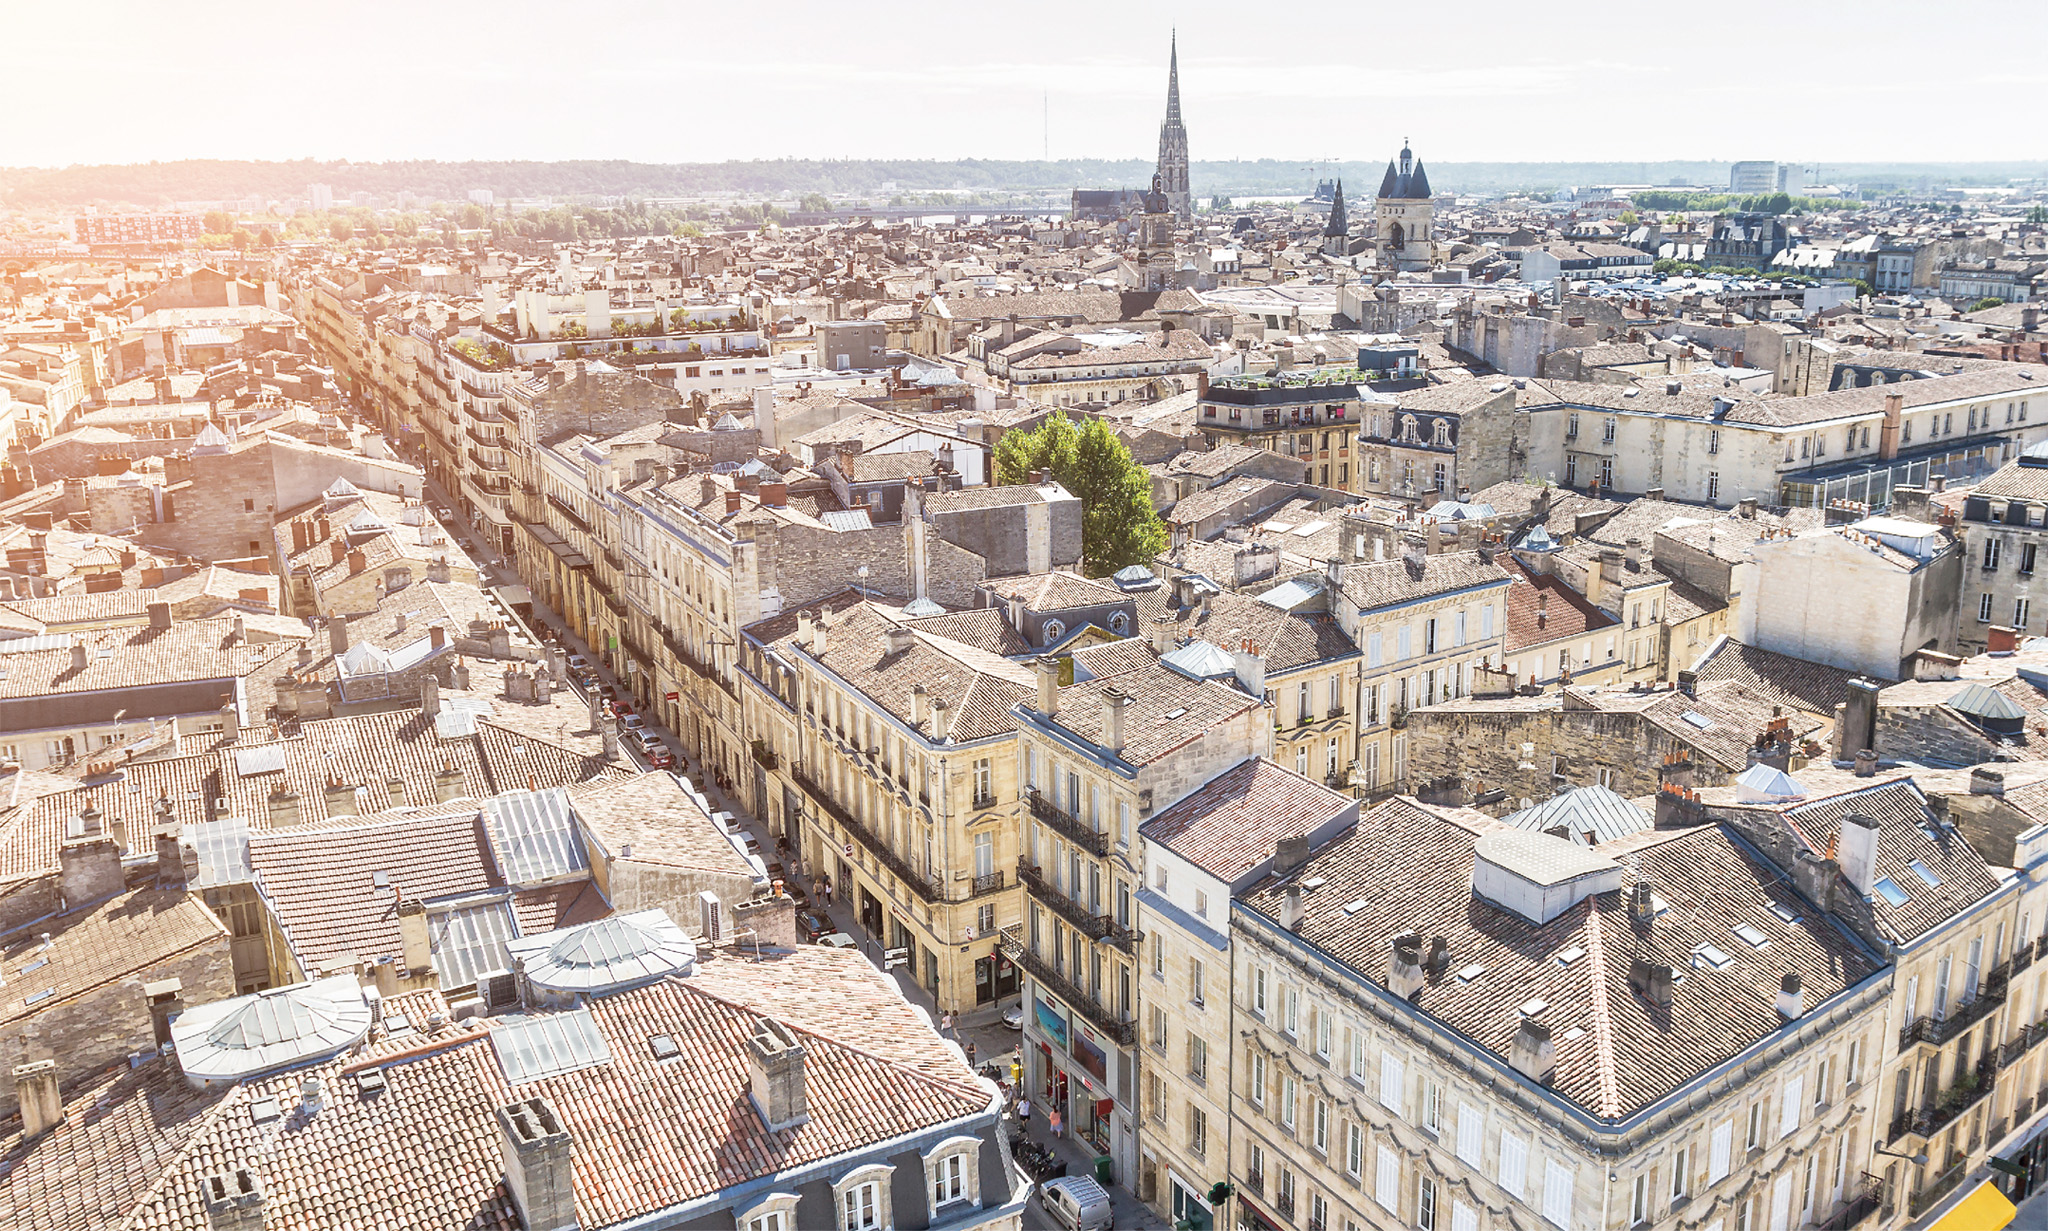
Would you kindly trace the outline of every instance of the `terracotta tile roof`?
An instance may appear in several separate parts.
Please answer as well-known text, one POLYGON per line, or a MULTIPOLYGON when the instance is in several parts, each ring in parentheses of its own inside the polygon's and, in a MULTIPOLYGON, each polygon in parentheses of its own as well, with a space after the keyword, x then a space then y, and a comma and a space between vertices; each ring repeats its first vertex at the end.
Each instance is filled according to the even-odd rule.
MULTIPOLYGON (((126 1225, 139 1231, 205 1231, 200 1181, 225 1166, 247 1165, 260 1174, 266 1192, 266 1228, 276 1231, 363 1227, 516 1231, 522 1224, 505 1182, 496 1108, 517 1098, 545 1097, 571 1136, 579 1225, 612 1226, 781 1172, 849 1157, 876 1157, 886 1143, 990 1115, 995 1096, 859 954, 808 948, 751 961, 711 956, 690 977, 594 998, 589 1012, 612 1057, 607 1063, 514 1085, 507 1082, 490 1037, 507 1019, 444 1026, 438 1037, 412 1033, 373 1043, 367 1052, 233 1086, 171 1149, 184 1148, 165 1166, 166 1149, 122 1151, 123 1181, 160 1177, 134 1204, 126 1225), (807 1123, 769 1132, 748 1098, 747 1040, 763 1013, 788 1025, 806 1048, 807 1123), (682 1051, 675 1059, 654 1060, 647 1040, 667 1033, 682 1051), (322 1079, 326 1097, 317 1109, 305 1106, 300 1089, 308 1075, 322 1079), (258 1123, 249 1108, 266 1097, 278 1099, 284 1115, 258 1123), (352 1074, 379 1067, 385 1088, 365 1094, 352 1074)), ((59 1131, 18 1156, 46 1186, 55 1181, 59 1131)), ((129 1093, 130 1116, 143 1113, 147 1099, 129 1093)))
POLYGON ((1357 801, 1283 768, 1267 758, 1252 758, 1225 772, 1140 826, 1140 834, 1230 884, 1272 857, 1279 838, 1311 835, 1358 808, 1357 801))
MULTIPOLYGON (((1235 688, 1212 682, 1197 682, 1155 661, 1151 665, 1113 677, 1107 684, 1099 680, 1060 688, 1055 723, 1092 744, 1101 742, 1105 709, 1100 694, 1112 685, 1133 700, 1124 712, 1125 742, 1120 758, 1132 765, 1145 765, 1204 735, 1210 729, 1263 704, 1263 698, 1253 698, 1235 688)), ((1022 704, 1035 711, 1037 703, 1035 688, 1022 704)))
POLYGON ((260 672, 296 646, 282 643, 252 644, 234 636, 232 619, 214 618, 174 623, 168 630, 143 625, 69 634, 87 648, 84 668, 74 668, 71 648, 35 650, 5 655, 0 676, 0 697, 36 697, 242 677, 260 672))
POLYGON ((1721 638, 1691 666, 1700 682, 1735 681, 1786 706, 1832 718, 1835 705, 1845 703, 1849 694, 1848 681, 1858 673, 1721 638))
POLYGON ((1009 625, 1000 612, 993 609, 977 609, 920 618, 907 618, 902 621, 905 625, 933 635, 947 638, 1002 657, 1013 657, 1031 653, 1031 648, 1009 625))
POLYGON ((1455 551, 1426 556, 1419 570, 1403 558, 1344 565, 1342 572, 1342 594, 1362 611, 1508 582, 1508 574, 1497 564, 1483 559, 1477 551, 1455 551))
POLYGON ((1908 777, 1787 807, 1782 812, 1816 852, 1825 852, 1836 843, 1843 818, 1854 813, 1879 822, 1877 871, 1909 895, 1905 904, 1894 906, 1882 896, 1873 896, 1870 905, 1884 927, 1903 942, 1917 939, 1999 888, 2000 877, 1956 830, 1939 824, 1920 788, 1908 777), (1933 888, 1910 867, 1916 860, 1933 871, 1942 884, 1933 888))
POLYGON ((132 1070, 125 1062, 66 1089, 67 1119, 54 1131, 34 1141, 23 1140, 19 1117, 10 1120, 0 1142, 0 1225, 49 1231, 95 1231, 118 1226, 193 1138, 206 1127, 221 1094, 198 1091, 189 1085, 173 1061, 155 1060, 132 1070))
POLYGON ((1512 654, 1540 645, 1616 626, 1620 621, 1587 601, 1584 596, 1552 574, 1531 574, 1513 553, 1500 553, 1495 561, 1515 579, 1508 591, 1506 636, 1503 645, 1504 653, 1512 654))
POLYGON ((1129 595, 1108 582, 1083 577, 1076 573, 1064 571, 1048 572, 987 579, 980 584, 990 593, 1002 599, 1022 599, 1026 608, 1035 612, 1048 613, 1087 607, 1106 606, 1128 600, 1129 595))
POLYGON ((906 723, 911 722, 913 688, 923 684, 931 702, 946 701, 952 707, 951 734, 958 742, 1004 734, 1016 728, 1010 707, 1034 693, 1035 685, 1026 667, 963 643, 917 631, 908 650, 890 654, 885 633, 895 625, 873 606, 862 604, 830 618, 826 626, 826 650, 816 658, 849 685, 906 723))
POLYGON ((7 974, 7 991, 0 999, 0 1028, 19 1029, 22 1021, 48 1013, 76 1013, 73 998, 186 953, 216 947, 226 955, 228 931, 199 898, 180 889, 147 888, 124 893, 59 915, 44 918, 0 938, 0 966, 7 974), (26 1000, 47 988, 55 993, 30 1005, 26 1000), (53 939, 44 949, 41 938, 47 932, 53 939), (31 970, 24 968, 46 959, 48 963, 31 970))
POLYGON ((1257 600, 1253 591, 1270 587, 1261 586, 1245 592, 1224 592, 1210 595, 1206 607, 1180 605, 1171 586, 1139 592, 1138 630, 1148 635, 1157 615, 1164 614, 1175 620, 1174 635, 1178 640, 1199 639, 1208 641, 1228 651, 1247 640, 1257 646, 1269 677, 1357 656, 1361 652, 1330 614, 1320 610, 1285 611, 1257 600))
POLYGON ((1503 826, 1475 814, 1454 822, 1403 796, 1365 812, 1354 832, 1286 878, 1271 878, 1246 896, 1247 905, 1269 917, 1278 916, 1281 886, 1322 879, 1305 898, 1300 940, 1350 966, 1370 982, 1384 983, 1392 936, 1410 929, 1449 940, 1449 965, 1413 998, 1416 1008, 1451 1025, 1505 1061, 1524 1004, 1540 998, 1557 1047, 1553 1090, 1604 1120, 1623 1119, 1783 1027, 1774 1007, 1780 978, 1788 970, 1801 973, 1811 1010, 1881 968, 1879 962, 1828 919, 1818 917, 1764 859, 1725 826, 1667 832, 1633 852, 1634 864, 1670 907, 1646 928, 1634 922, 1622 891, 1593 895, 1541 926, 1473 894, 1474 840, 1503 826), (1680 975, 1669 1011, 1655 1008, 1631 990, 1632 958, 1676 966, 1680 975), (1710 942, 1734 960, 1724 971, 1694 965, 1692 952, 1710 942), (1768 948, 1752 949, 1730 930, 1739 923, 1754 926, 1768 938, 1768 948), (1787 923, 1769 908, 1785 904, 1800 922, 1787 923), (1558 958, 1573 947, 1583 951, 1568 964, 1558 958), (1458 973, 1476 964, 1482 970, 1468 981, 1458 973))
POLYGON ((751 879, 754 874, 752 866, 668 773, 648 773, 620 780, 595 783, 572 789, 572 806, 578 818, 614 856, 622 856, 629 846, 631 860, 751 879))

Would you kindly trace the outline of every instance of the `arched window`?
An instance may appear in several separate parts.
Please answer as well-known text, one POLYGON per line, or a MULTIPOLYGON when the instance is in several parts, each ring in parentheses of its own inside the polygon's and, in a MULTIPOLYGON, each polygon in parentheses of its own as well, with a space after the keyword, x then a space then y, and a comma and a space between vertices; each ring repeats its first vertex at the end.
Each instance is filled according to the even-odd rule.
POLYGON ((1118 636, 1127 636, 1130 628, 1130 619, 1127 613, 1119 611, 1111 615, 1109 621, 1110 630, 1118 636))
POLYGON ((1048 646, 1056 642, 1065 635, 1066 628, 1062 621, 1056 619, 1046 620, 1042 628, 1042 643, 1048 646))

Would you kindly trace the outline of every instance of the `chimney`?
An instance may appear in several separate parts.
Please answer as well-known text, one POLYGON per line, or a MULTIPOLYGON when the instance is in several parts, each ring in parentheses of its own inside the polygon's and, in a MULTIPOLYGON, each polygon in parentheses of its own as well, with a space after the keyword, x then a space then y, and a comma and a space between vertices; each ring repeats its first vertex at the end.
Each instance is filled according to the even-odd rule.
POLYGON ((1133 698, 1113 687, 1103 689, 1101 696, 1103 707, 1103 724, 1102 747, 1114 754, 1121 754, 1125 740, 1125 711, 1133 702, 1133 698))
POLYGON ((1059 664, 1057 659, 1046 656, 1036 659, 1033 666, 1037 674, 1038 696, 1038 710, 1050 718, 1058 713, 1059 664))
POLYGON ((149 627, 153 630, 169 630, 172 625, 172 614, 171 605, 167 602, 154 602, 147 605, 149 627))
POLYGON ((441 712, 440 683, 437 677, 430 671, 422 676, 420 684, 420 704, 424 715, 429 718, 435 717, 441 712))
POLYGON ((268 818, 272 827, 277 828, 294 826, 300 823, 300 797, 283 782, 278 782, 268 796, 267 805, 268 818))
POLYGON ((825 653, 827 645, 826 610, 821 606, 811 624, 810 652, 814 656, 821 656, 825 653))
POLYGON ((1524 1017, 1520 1021, 1511 1045, 1509 1059, 1512 1067, 1533 1081, 1546 1085, 1551 1081, 1555 1066, 1555 1050, 1549 1026, 1535 1019, 1524 1017))
POLYGON ((64 841, 60 847, 59 885, 63 908, 67 910, 120 893, 125 887, 118 842, 95 827, 90 833, 64 841))
POLYGON ((1839 865, 1836 859, 1820 857, 1809 851, 1800 851, 1793 869, 1795 887, 1822 911, 1833 910, 1834 886, 1839 874, 1839 865))
MULTIPOLYGON (((1882 686, 1868 679, 1856 678, 1848 681, 1848 694, 1838 726, 1841 740, 1840 747, 1860 761, 1858 750, 1874 750, 1879 692, 1882 686)), ((1870 771, 1875 772, 1874 754, 1870 771)))
POLYGON ((1781 1018, 1789 1022, 1804 1015, 1805 1008, 1801 976, 1796 972, 1787 971, 1781 979, 1781 985, 1776 1000, 1776 1011, 1781 1018))
POLYGON ((223 732, 226 738, 231 741, 239 738, 240 725, 240 711, 231 695, 221 704, 220 711, 223 732))
POLYGON ((1309 840, 1306 834, 1279 838, 1276 842, 1272 864, 1272 871, 1275 875, 1286 876, 1306 864, 1309 854, 1309 840))
POLYGON ((1854 756, 1853 774, 1857 777, 1875 777, 1879 764, 1877 755, 1873 750, 1866 748, 1858 751, 1854 756))
POLYGON ((1656 914, 1654 893, 1652 885, 1648 880, 1637 880, 1630 888, 1630 901, 1632 918, 1637 925, 1647 927, 1652 925, 1656 914))
POLYGON ((1669 1008, 1673 1000, 1674 968, 1667 964, 1653 963, 1640 955, 1632 959, 1629 977, 1632 990, 1653 1005, 1669 1008))
POLYGON ((910 649, 913 642, 913 634, 911 629, 893 625, 885 632, 886 646, 886 653, 891 656, 905 653, 910 649))
POLYGON ((142 989, 151 1015, 154 1039, 159 1047, 171 1041, 170 1023, 185 1007, 182 997, 182 981, 175 977, 145 984, 142 989))
POLYGON ((338 657, 345 654, 350 647, 350 636, 345 617, 338 615, 330 617, 329 625, 331 653, 338 657))
POLYGON ((1992 625, 1987 631, 1986 652, 1994 654, 2012 653, 2018 649, 2020 638, 2020 630, 2007 626, 1992 625))
POLYGON ((351 550, 347 557, 349 571, 351 575, 364 571, 367 566, 367 557, 365 552, 361 550, 351 550))
POLYGON ((15 1066, 12 1072, 23 1121, 23 1140, 36 1138, 56 1127, 65 1117, 60 1095, 57 1065, 55 1059, 44 1059, 15 1066))
POLYGON ((793 1033, 779 1021, 761 1018, 748 1042, 748 1067, 752 1102, 770 1131, 775 1132, 801 1125, 808 1120, 805 1069, 806 1052, 793 1033))
POLYGON ((338 777, 329 776, 323 788, 323 800, 326 816, 331 817, 354 815, 356 811, 356 797, 355 788, 338 777))
POLYGON ((1758 501, 1753 497, 1746 497, 1738 501, 1737 507, 1739 516, 1745 519, 1755 519, 1758 507, 1758 501))
POLYGON ((1153 617, 1151 624, 1151 646, 1156 655, 1163 656, 1170 652, 1172 636, 1175 622, 1170 615, 1160 614, 1153 617))
POLYGON ((1880 459, 1889 460, 1896 458, 1899 448, 1903 411, 1903 392, 1886 392, 1883 398, 1883 417, 1880 432, 1880 459))
POLYGON ((501 1130, 505 1180, 526 1231, 570 1231, 578 1226, 573 1178, 573 1140, 546 1096, 537 1096, 497 1108, 497 1117, 501 1130))
POLYGON ((1641 538, 1633 538, 1626 539, 1625 548, 1627 562, 1632 568, 1640 570, 1644 562, 1644 546, 1641 538))
POLYGON ((1663 501, 1665 494, 1665 489, 1661 486, 1657 486, 1646 489, 1643 493, 1643 499, 1654 501, 1663 501))
POLYGON ((424 904, 416 898, 401 898, 396 910, 402 944, 402 955, 409 974, 417 976, 433 969, 428 919, 424 904))
POLYGON ((2005 790, 2005 785, 2003 773, 1980 765, 1972 769, 1970 778, 1969 789, 1970 794, 2003 797, 2005 790))
POLYGON ((212 1173, 200 1182, 209 1231, 261 1231, 265 1223, 265 1194, 261 1178, 246 1167, 236 1167, 229 1170, 212 1173))
POLYGON ((913 686, 911 693, 911 726, 922 729, 929 715, 930 706, 928 689, 924 683, 918 683, 913 686))
POLYGON ((1874 819, 1858 814, 1850 814, 1844 818, 1838 836, 1836 851, 1842 877, 1861 894, 1867 896, 1873 892, 1878 866, 1879 823, 1874 819))
POLYGON ((1425 539, 1419 534, 1410 533, 1403 536, 1402 542, 1404 563, 1410 571, 1418 574, 1426 570, 1427 556, 1427 548, 1425 539))
POLYGON ((1391 941, 1387 987, 1390 993, 1404 1000, 1411 1000, 1424 985, 1425 971, 1422 962, 1422 938, 1419 932, 1409 931, 1394 936, 1391 941))
MULTIPOLYGON (((465 785, 463 773, 453 765, 452 761, 444 761, 444 767, 436 773, 434 787, 436 801, 444 803, 459 797, 464 793, 465 785)), ((615 736, 612 741, 615 746, 615 736)))
POLYGON ((70 669, 74 672, 82 672, 87 666, 89 659, 89 652, 85 644, 74 634, 70 652, 70 669))
POLYGON ((933 702, 932 711, 932 724, 933 740, 942 742, 949 738, 952 717, 950 704, 942 698, 933 702))
POLYGON ((1284 888, 1280 908, 1279 922, 1282 927, 1290 932, 1299 929, 1304 913, 1303 892, 1299 884, 1289 884, 1284 888))
POLYGON ((740 511, 742 500, 742 494, 735 489, 724 493, 724 510, 727 515, 734 515, 740 511))

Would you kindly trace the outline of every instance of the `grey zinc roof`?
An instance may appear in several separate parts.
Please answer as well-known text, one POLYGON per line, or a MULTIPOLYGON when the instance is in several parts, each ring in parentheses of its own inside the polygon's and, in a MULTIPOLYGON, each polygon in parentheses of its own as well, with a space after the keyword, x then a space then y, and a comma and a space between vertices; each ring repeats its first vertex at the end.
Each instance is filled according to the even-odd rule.
POLYGON ((1582 842, 1582 834, 1591 833, 1595 843, 1607 842, 1653 828, 1653 818, 1611 789, 1596 784, 1573 789, 1504 817, 1504 822, 1522 829, 1543 832, 1562 826, 1574 842, 1582 842))
POLYGON ((371 1024, 371 1010, 353 974, 345 974, 187 1008, 172 1024, 171 1031, 180 1065, 189 1078, 202 1081, 230 1081, 339 1052, 364 1038, 371 1024))
POLYGON ((511 1015, 497 1019, 490 1034, 507 1082, 513 1085, 608 1063, 612 1059, 609 1046, 588 1006, 584 1005, 571 1010, 530 1015, 511 1015))
POLYGON ((584 871, 590 866, 565 789, 559 787, 541 791, 510 791, 486 800, 483 810, 495 853, 507 882, 517 885, 532 885, 584 871))
POLYGON ((662 910, 655 909, 608 917, 588 923, 506 942, 507 956, 523 961, 527 978, 536 986, 563 992, 590 993, 634 985, 672 974, 688 973, 696 961, 696 945, 662 910))

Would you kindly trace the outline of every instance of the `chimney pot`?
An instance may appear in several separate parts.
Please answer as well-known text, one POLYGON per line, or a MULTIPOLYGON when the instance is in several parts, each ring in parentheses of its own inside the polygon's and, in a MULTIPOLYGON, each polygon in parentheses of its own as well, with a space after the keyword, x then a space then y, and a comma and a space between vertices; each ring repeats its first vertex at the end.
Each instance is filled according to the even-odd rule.
POLYGON ((1057 659, 1044 655, 1035 661, 1034 667, 1037 674, 1038 694, 1038 710, 1047 717, 1057 716, 1060 667, 1057 659))
POLYGON ((1781 985, 1776 1001, 1776 1009, 1780 1017, 1788 1021, 1795 1020, 1804 1015, 1805 1008, 1801 975, 1796 972, 1786 972, 1781 981, 1781 985))
POLYGON ((210 1231, 262 1231, 265 1221, 265 1191, 260 1177, 246 1167, 236 1167, 229 1170, 213 1173, 201 1181, 203 1202, 210 1231))
POLYGON ((23 1139, 36 1138, 56 1127, 64 1118, 55 1059, 42 1059, 13 1067, 12 1073, 23 1119, 23 1139))
POLYGON ((1525 1017, 1520 1020, 1511 1046, 1509 1059, 1511 1066, 1530 1079, 1542 1084, 1549 1084, 1555 1070, 1555 1049, 1549 1026, 1535 1019, 1525 1017))
POLYGON ((1390 943, 1390 957, 1387 987, 1392 994, 1405 1000, 1411 1000, 1423 987, 1425 980, 1425 969, 1422 963, 1422 938, 1419 932, 1409 931, 1394 936, 1390 943))

